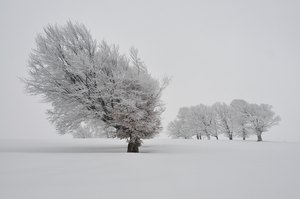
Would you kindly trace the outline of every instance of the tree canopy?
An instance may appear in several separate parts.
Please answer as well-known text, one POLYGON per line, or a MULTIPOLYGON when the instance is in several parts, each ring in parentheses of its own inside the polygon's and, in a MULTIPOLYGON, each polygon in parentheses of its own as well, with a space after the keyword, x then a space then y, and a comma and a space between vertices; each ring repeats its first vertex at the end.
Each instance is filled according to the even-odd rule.
POLYGON ((161 127, 160 115, 164 110, 163 104, 160 99, 163 89, 167 86, 168 82, 167 78, 161 82, 151 76, 142 60, 138 56, 138 52, 135 48, 130 49, 130 57, 120 53, 116 45, 109 45, 106 41, 99 42, 92 38, 91 34, 83 24, 68 22, 65 26, 51 25, 44 28, 44 32, 38 35, 36 39, 36 47, 31 53, 28 66, 29 68, 29 78, 25 79, 26 87, 27 92, 34 95, 41 95, 45 102, 52 104, 52 109, 48 111, 50 121, 54 123, 60 134, 71 133, 75 133, 80 130, 82 125, 87 125, 92 128, 96 128, 100 126, 106 128, 114 128, 114 136, 122 139, 127 138, 131 144, 135 144, 135 149, 132 148, 128 151, 137 151, 142 139, 152 137, 160 131, 161 127))
POLYGON ((223 103, 216 103, 210 107, 202 104, 194 106, 180 108, 176 119, 171 122, 168 127, 169 135, 174 138, 179 138, 181 137, 186 139, 195 136, 200 140, 205 135, 209 140, 211 136, 218 138, 218 134, 222 134, 232 140, 234 136, 241 137, 245 140, 248 137, 252 135, 257 135, 258 141, 262 141, 261 133, 268 131, 273 125, 278 125, 281 119, 272 109, 272 106, 267 104, 252 104, 240 99, 234 99, 230 105, 223 103))

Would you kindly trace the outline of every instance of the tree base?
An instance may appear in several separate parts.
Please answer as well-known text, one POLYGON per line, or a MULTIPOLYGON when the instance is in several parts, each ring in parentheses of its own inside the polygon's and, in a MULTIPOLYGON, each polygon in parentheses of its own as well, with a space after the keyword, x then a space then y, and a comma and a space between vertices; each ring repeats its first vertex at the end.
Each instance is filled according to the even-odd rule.
POLYGON ((260 135, 256 136, 258 137, 257 141, 259 142, 262 141, 262 136, 260 135))
POLYGON ((139 142, 138 144, 136 143, 128 143, 127 153, 128 152, 135 153, 139 153, 139 142))
POLYGON ((134 153, 139 153, 139 148, 141 145, 142 141, 138 138, 130 138, 127 149, 127 152, 134 153))
POLYGON ((196 136, 197 140, 201 140, 202 139, 201 135, 197 134, 196 136))

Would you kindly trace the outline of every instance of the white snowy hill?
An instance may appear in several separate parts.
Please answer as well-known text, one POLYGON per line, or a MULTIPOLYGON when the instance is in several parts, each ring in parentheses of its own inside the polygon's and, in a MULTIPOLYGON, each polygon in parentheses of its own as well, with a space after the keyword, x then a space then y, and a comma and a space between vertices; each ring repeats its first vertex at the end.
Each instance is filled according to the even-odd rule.
POLYGON ((235 199, 295 199, 300 198, 300 143, 242 141, 208 140, 180 140, 160 139, 146 140, 140 149, 141 153, 137 154, 126 153, 126 145, 125 141, 110 139, 64 139, 60 140, 0 140, 0 199, 92 199, 108 199, 113 198, 117 199, 136 198, 151 199, 156 198, 189 199, 196 198, 208 199, 212 198, 235 199))

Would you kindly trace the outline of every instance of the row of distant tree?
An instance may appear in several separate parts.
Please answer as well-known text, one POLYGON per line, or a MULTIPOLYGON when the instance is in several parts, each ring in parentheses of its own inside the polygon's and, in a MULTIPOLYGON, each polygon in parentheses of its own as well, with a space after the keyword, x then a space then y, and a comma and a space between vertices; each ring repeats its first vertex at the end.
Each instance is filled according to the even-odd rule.
POLYGON ((227 137, 231 140, 235 137, 239 137, 244 140, 253 135, 257 136, 257 141, 262 141, 262 133, 268 131, 273 126, 278 124, 281 119, 272 109, 272 106, 267 104, 252 104, 240 99, 235 99, 228 105, 224 103, 216 103, 210 107, 202 104, 194 106, 180 108, 176 119, 171 122, 168 127, 169 135, 174 138, 182 138, 189 139, 193 137, 200 139, 202 139, 204 135, 208 140, 211 137, 218 139, 221 134, 227 137))

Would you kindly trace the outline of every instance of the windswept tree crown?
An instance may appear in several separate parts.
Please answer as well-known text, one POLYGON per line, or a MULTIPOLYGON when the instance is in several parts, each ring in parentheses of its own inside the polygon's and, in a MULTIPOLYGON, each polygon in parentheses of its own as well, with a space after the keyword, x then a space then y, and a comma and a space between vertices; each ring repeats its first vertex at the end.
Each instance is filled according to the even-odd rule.
POLYGON ((160 99, 162 91, 166 86, 168 81, 166 79, 161 83, 150 75, 145 65, 138 56, 137 49, 131 48, 129 57, 119 52, 117 46, 107 44, 104 40, 100 43, 93 39, 90 33, 84 25, 69 22, 64 26, 50 25, 45 28, 43 33, 38 35, 36 39, 36 48, 31 53, 28 66, 29 68, 29 78, 25 79, 26 86, 28 92, 35 95, 41 95, 45 102, 51 103, 52 109, 48 111, 50 121, 54 123, 56 127, 61 134, 76 132, 83 123, 93 128, 98 126, 111 127, 115 129, 114 136, 121 138, 149 138, 158 133, 161 127, 160 116, 164 109, 160 99))

